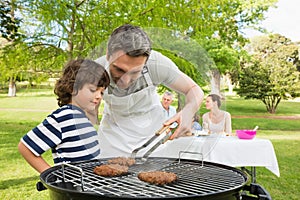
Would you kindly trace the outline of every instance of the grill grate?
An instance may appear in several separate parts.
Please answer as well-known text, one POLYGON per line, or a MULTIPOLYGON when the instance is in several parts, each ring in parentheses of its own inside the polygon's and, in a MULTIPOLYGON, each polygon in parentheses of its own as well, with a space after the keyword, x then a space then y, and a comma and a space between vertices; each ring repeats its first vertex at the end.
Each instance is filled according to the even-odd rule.
POLYGON ((77 167, 81 168, 83 172, 83 182, 82 179, 82 175, 79 171, 67 166, 64 167, 64 170, 59 166, 45 177, 45 183, 54 187, 62 187, 61 185, 67 185, 70 187, 62 186, 66 189, 76 190, 80 192, 84 192, 111 197, 136 198, 177 198, 191 196, 203 196, 230 191, 240 188, 246 184, 247 177, 237 169, 211 163, 204 163, 203 166, 201 162, 190 160, 185 160, 181 159, 179 164, 177 159, 161 158, 149 158, 145 163, 136 165, 129 168, 129 174, 117 177, 105 177, 99 176, 93 173, 93 168, 106 162, 106 160, 98 161, 92 161, 74 164, 77 167), (140 181, 137 177, 138 172, 143 171, 151 171, 153 170, 161 170, 169 172, 174 172, 178 177, 178 181, 172 184, 160 186, 147 183, 140 181))

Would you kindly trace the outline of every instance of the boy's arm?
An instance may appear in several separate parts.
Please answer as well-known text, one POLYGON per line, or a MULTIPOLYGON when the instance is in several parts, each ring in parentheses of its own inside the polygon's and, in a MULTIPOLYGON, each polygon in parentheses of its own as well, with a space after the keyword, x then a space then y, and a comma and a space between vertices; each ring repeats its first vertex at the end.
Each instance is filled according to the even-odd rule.
POLYGON ((20 153, 24 158, 34 169, 40 173, 41 173, 47 169, 51 167, 41 156, 37 156, 32 153, 22 142, 19 142, 18 147, 18 149, 20 153))

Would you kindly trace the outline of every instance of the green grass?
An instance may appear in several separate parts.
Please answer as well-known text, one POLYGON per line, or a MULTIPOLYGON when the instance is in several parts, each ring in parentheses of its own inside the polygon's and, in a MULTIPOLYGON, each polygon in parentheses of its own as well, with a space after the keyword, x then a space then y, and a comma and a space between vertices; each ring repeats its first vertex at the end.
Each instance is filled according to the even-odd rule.
MULTIPOLYGON (((27 89, 23 91, 18 91, 18 97, 6 97, 6 94, 0 94, 0 168, 1 172, 0 187, 0 199, 18 200, 21 199, 29 200, 44 199, 49 199, 48 191, 39 192, 35 189, 35 185, 39 179, 39 174, 32 169, 19 154, 17 149, 17 145, 21 137, 27 132, 39 123, 53 110, 57 108, 56 100, 51 90, 42 89, 38 90, 31 89, 27 89)), ((280 169, 281 177, 279 178, 266 169, 261 167, 257 167, 257 180, 271 195, 274 200, 295 200, 300 198, 300 172, 299 168, 300 152, 300 120, 291 120, 263 118, 271 115, 266 113, 264 105, 258 101, 254 100, 246 100, 236 97, 229 97, 223 105, 224 108, 232 114, 233 130, 251 128, 257 125, 260 127, 257 137, 270 139, 274 145, 280 169), (235 116, 251 116, 254 118, 235 118, 235 116)), ((300 116, 300 102, 294 102, 284 101, 280 103, 276 116, 300 116)), ((43 157, 50 163, 53 164, 51 153, 47 152, 43 157)), ((202 106, 201 114, 206 111, 202 106)))
MULTIPOLYGON (((234 115, 239 116, 267 116, 265 117, 273 116, 273 114, 268 113, 265 106, 261 101, 254 99, 252 99, 246 100, 240 97, 236 96, 228 96, 224 102, 222 102, 222 104, 221 108, 230 112, 234 115)), ((300 116, 300 109, 294 109, 298 106, 296 105, 300 106, 300 101, 291 101, 283 100, 278 106, 276 112, 276 116, 286 116, 293 115, 300 116)), ((202 104, 201 110, 206 111, 205 106, 205 104, 202 104)))
POLYGON ((272 196, 274 200, 285 199, 295 199, 293 200, 299 199, 300 195, 300 190, 299 192, 300 184, 300 179, 299 181, 300 173, 299 167, 300 153, 299 143, 300 139, 298 132, 298 139, 289 139, 289 137, 285 137, 288 139, 272 139, 272 141, 277 157, 280 169, 281 175, 279 179, 268 172, 266 172, 267 170, 263 168, 259 168, 258 172, 258 180, 264 187, 268 189, 272 196))
POLYGON ((259 130, 292 130, 296 131, 300 129, 299 127, 300 125, 294 122, 297 120, 286 120, 278 119, 258 118, 233 118, 232 121, 232 127, 234 130, 239 129, 253 129, 256 125, 259 126, 259 130))
MULTIPOLYGON (((21 137, 29 130, 36 125, 36 122, 20 122, 11 120, 10 122, 5 122, 1 120, 0 125, 1 129, 0 134, 0 167, 1 171, 0 192, 0 199, 18 200, 21 199, 48 199, 48 192, 39 192, 35 189, 35 185, 39 178, 39 174, 32 169, 25 161, 18 152, 17 145, 21 137)), ((53 164, 50 152, 47 152, 44 157, 51 163, 53 164)))

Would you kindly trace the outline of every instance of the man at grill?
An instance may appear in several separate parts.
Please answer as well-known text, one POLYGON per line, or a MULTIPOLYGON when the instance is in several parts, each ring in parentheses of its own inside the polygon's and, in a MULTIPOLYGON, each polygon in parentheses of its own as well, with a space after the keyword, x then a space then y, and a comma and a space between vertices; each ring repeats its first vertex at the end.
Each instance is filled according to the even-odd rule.
POLYGON ((110 84, 104 94, 105 105, 101 122, 98 130, 102 157, 123 156, 129 156, 132 150, 144 143, 153 136, 156 131, 164 125, 169 125, 176 121, 179 125, 170 139, 174 139, 183 135, 191 130, 192 119, 194 114, 198 109, 203 99, 203 92, 199 86, 189 77, 179 70, 177 66, 168 58, 164 56, 160 53, 151 49, 151 43, 147 34, 139 27, 127 24, 121 26, 114 30, 109 39, 108 43, 106 56, 101 57, 96 61, 107 67, 111 80, 110 84), (156 87, 161 84, 186 96, 186 104, 181 111, 165 122, 163 111, 159 97, 156 91, 156 87))

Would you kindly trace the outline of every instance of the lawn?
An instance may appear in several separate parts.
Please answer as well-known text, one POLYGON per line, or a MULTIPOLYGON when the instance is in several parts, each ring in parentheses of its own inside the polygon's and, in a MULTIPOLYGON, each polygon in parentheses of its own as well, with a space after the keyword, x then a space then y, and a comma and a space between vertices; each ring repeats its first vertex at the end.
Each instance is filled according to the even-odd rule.
MULTIPOLYGON (((28 90, 25 92, 18 92, 18 96, 11 98, 6 96, 6 94, 0 94, 0 168, 1 172, 0 187, 0 199, 18 200, 21 199, 29 200, 44 199, 49 199, 48 192, 46 191, 39 192, 35 189, 35 185, 39 179, 39 174, 30 167, 19 154, 17 150, 17 145, 21 137, 29 130, 38 124, 48 114, 53 110, 57 108, 56 100, 51 91, 47 90, 28 90)), ((270 117, 270 114, 266 113, 264 105, 258 101, 252 100, 246 100, 236 97, 228 97, 222 107, 232 114, 233 129, 254 128, 257 124, 260 128, 257 137, 270 139, 274 145, 280 169, 281 177, 277 177, 265 168, 257 168, 257 181, 268 190, 274 200, 299 199, 300 195, 300 172, 299 168, 300 152, 300 120, 292 120, 265 118, 263 117, 270 117), (249 118, 242 118, 239 116, 252 116, 249 118)), ((279 104, 278 113, 274 116, 300 116, 300 102, 283 101, 279 104)), ((47 152, 45 156, 46 160, 52 163, 51 153, 47 152)), ((201 108, 201 115, 206 110, 201 108)))

